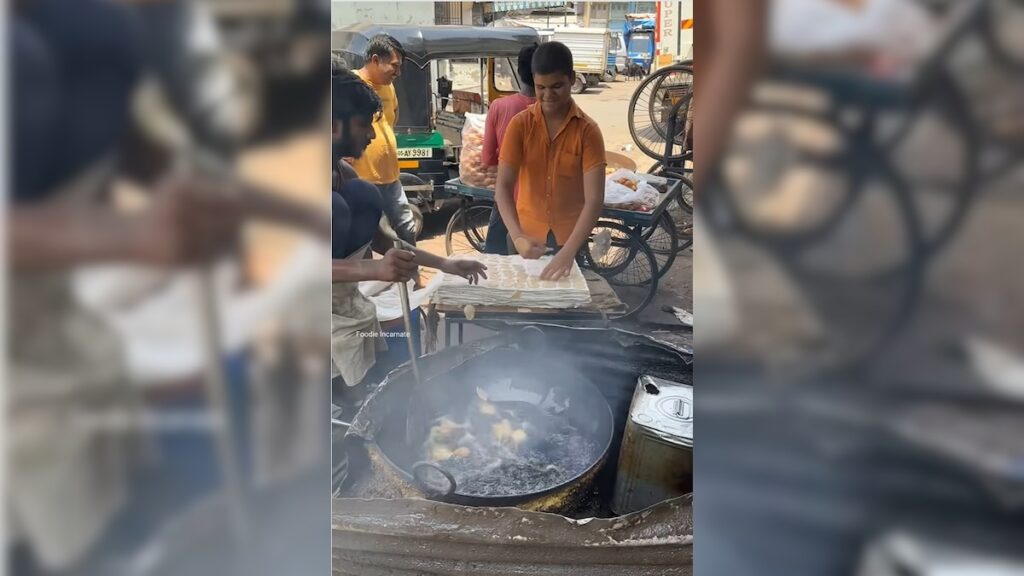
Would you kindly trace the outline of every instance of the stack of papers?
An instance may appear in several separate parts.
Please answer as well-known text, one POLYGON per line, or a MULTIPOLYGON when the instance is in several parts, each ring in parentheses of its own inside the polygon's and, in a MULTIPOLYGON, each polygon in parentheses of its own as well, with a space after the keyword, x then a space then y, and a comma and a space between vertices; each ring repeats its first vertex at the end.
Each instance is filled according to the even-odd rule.
POLYGON ((487 254, 476 254, 472 256, 486 265, 488 278, 475 285, 470 285, 466 279, 446 273, 432 298, 436 304, 461 306, 465 305, 506 306, 533 308, 574 308, 590 303, 589 289, 581 271, 575 262, 568 277, 557 280, 541 280, 538 276, 550 258, 532 261, 525 260, 519 255, 506 256, 487 254))

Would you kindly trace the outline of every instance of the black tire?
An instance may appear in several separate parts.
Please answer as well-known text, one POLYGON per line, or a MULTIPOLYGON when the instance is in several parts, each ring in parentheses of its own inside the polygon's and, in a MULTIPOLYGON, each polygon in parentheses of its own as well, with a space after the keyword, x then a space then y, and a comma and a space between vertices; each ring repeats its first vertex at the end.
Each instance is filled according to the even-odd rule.
POLYGON ((989 51, 997 62, 1001 65, 1017 72, 1024 72, 1024 40, 1020 36, 1021 27, 1024 23, 1024 0, 990 0, 983 9, 987 11, 985 16, 983 36, 989 51))
POLYGON ((594 240, 594 233, 588 243, 581 251, 581 264, 605 278, 619 297, 628 308, 622 313, 612 319, 633 318, 644 310, 654 298, 657 292, 658 281, 656 257, 648 245, 629 228, 618 222, 602 220, 597 223, 595 230, 605 228, 614 235, 612 244, 607 253, 595 261, 591 251, 594 240))
POLYGON ((681 252, 692 246, 692 236, 694 201, 694 186, 689 177, 680 169, 672 169, 666 170, 661 168, 662 162, 655 162, 646 173, 654 175, 678 179, 682 182, 682 191, 673 204, 667 207, 665 213, 668 214, 678 233, 678 243, 677 252, 681 252))
POLYGON ((666 274, 673 264, 679 251, 680 239, 680 232, 667 209, 661 215, 653 227, 644 230, 642 237, 655 256, 657 264, 657 276, 660 280, 666 274))
POLYGON ((571 89, 571 93, 575 95, 581 94, 585 92, 588 86, 585 78, 581 74, 577 74, 573 85, 571 89))
MULTIPOLYGON (((668 119, 664 113, 679 98, 685 98, 692 93, 693 75, 692 68, 685 65, 676 65, 664 68, 644 79, 633 94, 630 101, 628 112, 628 123, 631 136, 638 148, 651 158, 664 160, 668 119)), ((679 152, 670 156, 667 161, 680 161, 687 155, 685 130, 688 105, 684 104, 680 112, 683 118, 678 118, 674 146, 679 152)))
POLYGON ((682 192, 676 201, 676 207, 687 213, 692 215, 694 204, 694 188, 693 184, 685 170, 673 168, 663 170, 661 162, 657 162, 650 167, 647 173, 653 175, 679 179, 682 183, 683 188, 682 192))
POLYGON ((410 204, 409 208, 412 214, 414 227, 414 238, 418 239, 422 233, 424 228, 424 217, 421 209, 416 204, 410 204))
POLYGON ((448 223, 445 234, 445 249, 448 256, 455 254, 467 254, 475 252, 483 252, 486 238, 487 228, 492 208, 491 204, 477 203, 469 203, 462 206, 453 214, 448 223))

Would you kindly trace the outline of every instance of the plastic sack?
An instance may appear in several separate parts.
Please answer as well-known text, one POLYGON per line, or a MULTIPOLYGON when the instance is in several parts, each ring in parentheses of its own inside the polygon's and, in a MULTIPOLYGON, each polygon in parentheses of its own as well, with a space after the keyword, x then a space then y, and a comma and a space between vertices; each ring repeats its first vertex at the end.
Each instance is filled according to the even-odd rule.
POLYGON ((638 203, 643 200, 645 194, 640 190, 634 190, 622 184, 607 179, 605 187, 605 205, 618 205, 638 203))
POLYGON ((619 169, 606 176, 604 205, 640 210, 649 210, 658 204, 659 194, 657 190, 648 184, 644 178, 632 171, 625 169, 619 169))
POLYGON ((919 3, 912 0, 864 0, 861 6, 848 6, 836 0, 776 0, 771 9, 770 47, 773 52, 784 55, 817 56, 847 52, 872 51, 906 62, 916 61, 925 55, 934 44, 938 24, 919 3))
POLYGON ((485 114, 466 113, 464 126, 462 132, 462 146, 459 161, 459 175, 463 183, 480 188, 493 189, 496 184, 497 166, 484 166, 482 155, 486 118, 485 114))

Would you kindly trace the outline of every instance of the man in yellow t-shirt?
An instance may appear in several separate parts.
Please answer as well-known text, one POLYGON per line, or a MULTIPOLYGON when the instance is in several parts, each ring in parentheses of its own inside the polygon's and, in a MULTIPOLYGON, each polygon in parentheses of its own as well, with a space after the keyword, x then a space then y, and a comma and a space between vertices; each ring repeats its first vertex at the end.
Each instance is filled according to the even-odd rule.
POLYGON ((352 165, 359 177, 376 185, 384 199, 384 211, 392 227, 401 238, 411 244, 415 244, 415 225, 412 211, 399 179, 399 170, 394 126, 397 120, 399 105, 393 83, 400 74, 404 54, 401 44, 388 34, 378 34, 370 39, 365 50, 365 64, 357 72, 360 78, 373 88, 383 104, 382 114, 375 119, 373 127, 377 136, 365 151, 362 157, 354 160, 352 165))

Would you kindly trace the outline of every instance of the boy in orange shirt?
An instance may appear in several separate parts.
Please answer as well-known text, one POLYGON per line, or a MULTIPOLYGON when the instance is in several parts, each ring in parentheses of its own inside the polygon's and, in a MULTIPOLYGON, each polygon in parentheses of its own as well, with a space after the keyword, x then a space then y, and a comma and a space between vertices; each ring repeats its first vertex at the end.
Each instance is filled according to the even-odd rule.
POLYGON ((604 199, 605 153, 603 138, 597 123, 581 111, 571 97, 571 90, 575 77, 571 51, 560 42, 547 42, 537 48, 532 61, 537 102, 516 116, 509 124, 501 147, 496 185, 496 202, 517 251, 525 258, 536 259, 543 255, 548 247, 557 249, 557 253, 541 274, 541 279, 556 279, 566 276, 572 267, 575 256, 586 242, 602 211, 604 199), (518 182, 518 199, 512 196, 518 182))

